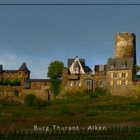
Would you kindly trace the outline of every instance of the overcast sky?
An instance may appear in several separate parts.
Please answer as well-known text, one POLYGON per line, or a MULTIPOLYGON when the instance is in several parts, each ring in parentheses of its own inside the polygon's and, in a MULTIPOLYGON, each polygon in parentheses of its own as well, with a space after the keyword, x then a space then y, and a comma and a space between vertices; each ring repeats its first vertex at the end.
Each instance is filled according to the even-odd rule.
MULTIPOLYGON (((92 68, 96 64, 106 64, 108 57, 114 57, 114 39, 115 33, 120 32, 134 32, 136 35, 137 63, 140 64, 140 5, 85 5, 83 6, 77 5, 22 5, 0 5, 0 64, 3 64, 4 69, 18 69, 23 62, 27 62, 27 65, 31 72, 31 78, 46 78, 48 65, 51 61, 58 60, 63 61, 66 67, 68 58, 73 58, 78 55, 81 58, 85 58, 86 64, 92 68)), ((79 3, 121 3, 118 1, 112 0, 94 0, 62 0, 47 0, 42 1, 36 0, 17 0, 13 0, 12 3, 79 3)), ((11 3, 11 0, 0 0, 0 3, 11 3)), ((125 0, 120 2, 123 3, 131 3, 133 1, 125 0)), ((140 3, 139 1, 134 0, 133 3, 140 3)))

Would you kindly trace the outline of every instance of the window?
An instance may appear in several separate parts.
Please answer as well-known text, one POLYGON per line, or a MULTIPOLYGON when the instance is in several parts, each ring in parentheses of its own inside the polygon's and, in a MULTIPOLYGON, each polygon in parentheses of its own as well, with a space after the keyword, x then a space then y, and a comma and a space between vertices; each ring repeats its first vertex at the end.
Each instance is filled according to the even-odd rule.
POLYGON ((87 86, 90 86, 90 81, 88 79, 87 84, 87 86))
POLYGON ((117 81, 113 81, 113 85, 117 85, 117 81))
POLYGON ((124 80, 123 79, 121 83, 123 84, 121 85, 126 85, 126 81, 124 80))
POLYGON ((115 71, 113 74, 113 77, 117 77, 118 75, 115 71))
POLYGON ((80 72, 80 68, 79 67, 75 67, 75 74, 79 74, 80 72))
POLYGON ((71 88, 73 85, 72 80, 70 83, 71 88))
POLYGON ((81 87, 81 82, 79 80, 78 86, 81 87))
POLYGON ((110 68, 113 69, 117 66, 116 65, 115 63, 113 64, 112 64, 110 68))
POLYGON ((122 66, 122 68, 126 68, 126 63, 123 63, 122 66))
POLYGON ((126 73, 122 73, 122 77, 126 77, 126 73))
POLYGON ((113 69, 114 69, 114 65, 111 65, 110 68, 113 69))

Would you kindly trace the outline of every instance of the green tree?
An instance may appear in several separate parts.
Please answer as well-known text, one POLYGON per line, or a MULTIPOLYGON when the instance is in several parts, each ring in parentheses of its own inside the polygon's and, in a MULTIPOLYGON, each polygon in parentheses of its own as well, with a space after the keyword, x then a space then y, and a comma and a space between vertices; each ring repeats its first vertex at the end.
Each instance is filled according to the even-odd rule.
POLYGON ((55 97, 59 94, 61 87, 61 81, 58 79, 61 78, 62 74, 62 71, 64 67, 64 63, 60 61, 53 61, 55 62, 51 62, 49 65, 48 70, 48 77, 50 78, 51 82, 51 87, 50 88, 53 93, 55 97))
POLYGON ((140 70, 140 66, 138 65, 135 66, 136 72, 139 72, 140 70))
POLYGON ((49 65, 48 70, 48 77, 51 79, 56 79, 61 78, 62 74, 62 70, 64 67, 64 63, 60 61, 53 61, 55 62, 51 62, 49 65))
POLYGON ((51 80, 51 87, 50 88, 54 95, 56 97, 59 93, 61 89, 61 81, 59 80, 51 80))

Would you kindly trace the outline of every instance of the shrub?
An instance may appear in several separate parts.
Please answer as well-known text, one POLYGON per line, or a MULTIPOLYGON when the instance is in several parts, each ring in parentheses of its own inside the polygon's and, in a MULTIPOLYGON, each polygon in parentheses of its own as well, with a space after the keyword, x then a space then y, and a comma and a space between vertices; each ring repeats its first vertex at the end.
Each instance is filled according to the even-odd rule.
POLYGON ((105 89, 97 88, 93 91, 95 92, 92 92, 88 95, 90 95, 90 98, 94 98, 103 96, 107 96, 110 95, 109 91, 105 89))
POLYGON ((17 79, 16 79, 12 81, 11 81, 7 79, 6 79, 2 81, 1 80, 0 85, 2 85, 9 86, 7 85, 14 86, 20 86, 21 84, 21 82, 17 79))
POLYGON ((52 93, 53 91, 53 93, 55 97, 59 94, 61 87, 61 81, 57 80, 51 80, 51 88, 50 86, 52 93))
POLYGON ((13 80, 11 83, 10 81, 10 86, 20 86, 21 84, 21 82, 17 79, 13 80))
POLYGON ((49 105, 49 102, 44 101, 43 99, 39 98, 32 94, 28 94, 27 96, 26 94, 26 98, 25 96, 24 102, 27 106, 36 108, 37 109, 42 109, 40 108, 47 106, 45 105, 49 105))
POLYGON ((10 81, 8 80, 3 80, 2 85, 8 85, 6 86, 10 85, 10 81))
POLYGON ((35 98, 34 103, 34 107, 38 109, 39 109, 46 106, 46 102, 40 98, 35 98))
POLYGON ((36 96, 32 94, 27 94, 25 97, 24 102, 27 106, 31 107, 34 106, 34 101, 35 103, 36 96))
POLYGON ((15 96, 19 96, 19 91, 18 90, 14 90, 14 94, 15 96))
POLYGON ((90 98, 97 98, 99 96, 97 94, 91 93, 89 95, 90 98))

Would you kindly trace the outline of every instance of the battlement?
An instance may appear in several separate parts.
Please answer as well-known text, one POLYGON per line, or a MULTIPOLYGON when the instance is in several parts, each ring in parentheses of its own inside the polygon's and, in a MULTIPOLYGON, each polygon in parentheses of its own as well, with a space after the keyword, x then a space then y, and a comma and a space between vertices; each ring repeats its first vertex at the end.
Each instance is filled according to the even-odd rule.
POLYGON ((121 41, 125 41, 133 44, 135 43, 135 34, 133 33, 123 32, 121 33, 116 33, 115 38, 115 44, 116 44, 121 41))

